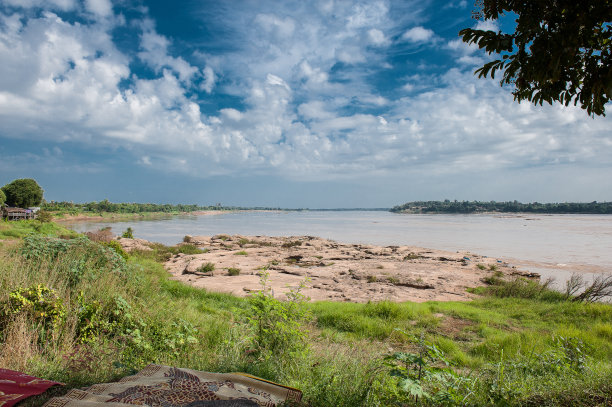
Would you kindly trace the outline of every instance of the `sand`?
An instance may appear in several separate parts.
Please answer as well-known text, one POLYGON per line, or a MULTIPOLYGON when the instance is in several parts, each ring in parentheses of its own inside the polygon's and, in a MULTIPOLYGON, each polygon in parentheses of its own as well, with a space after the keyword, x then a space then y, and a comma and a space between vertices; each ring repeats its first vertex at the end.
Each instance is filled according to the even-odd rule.
POLYGON ((467 292, 467 288, 484 285, 483 279, 493 274, 491 266, 506 276, 519 275, 538 277, 497 259, 466 252, 452 252, 408 246, 379 246, 359 244, 346 244, 311 236, 282 237, 217 235, 191 237, 191 243, 208 252, 194 255, 177 254, 164 264, 173 279, 211 291, 229 293, 239 296, 244 296, 261 289, 260 274, 263 270, 269 273, 269 283, 276 298, 284 299, 287 292, 306 280, 307 288, 302 292, 314 301, 322 300, 360 302, 387 300, 394 301, 458 301, 471 299, 475 296, 467 292), (211 262, 215 267, 212 272, 204 272, 201 267, 211 262), (241 274, 232 276, 228 273, 229 268, 239 269, 241 274))

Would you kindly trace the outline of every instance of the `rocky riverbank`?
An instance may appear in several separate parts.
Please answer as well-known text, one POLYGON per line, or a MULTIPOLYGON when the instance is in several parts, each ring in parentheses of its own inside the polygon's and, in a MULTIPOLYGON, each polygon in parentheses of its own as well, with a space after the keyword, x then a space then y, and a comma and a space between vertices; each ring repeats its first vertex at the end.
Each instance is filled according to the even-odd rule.
POLYGON ((297 286, 306 279, 308 286, 303 293, 313 300, 364 302, 384 300, 421 302, 430 300, 445 301, 467 300, 473 297, 466 288, 482 285, 485 278, 494 274, 508 276, 530 274, 519 270, 494 258, 490 258, 467 252, 452 252, 408 246, 379 246, 359 244, 346 244, 311 236, 283 237, 217 235, 211 237, 203 236, 185 237, 190 242, 207 252, 199 254, 178 254, 168 260, 164 265, 175 279, 197 287, 243 296, 260 289, 260 273, 265 270, 269 275, 269 283, 276 297, 283 298, 290 288, 297 286))

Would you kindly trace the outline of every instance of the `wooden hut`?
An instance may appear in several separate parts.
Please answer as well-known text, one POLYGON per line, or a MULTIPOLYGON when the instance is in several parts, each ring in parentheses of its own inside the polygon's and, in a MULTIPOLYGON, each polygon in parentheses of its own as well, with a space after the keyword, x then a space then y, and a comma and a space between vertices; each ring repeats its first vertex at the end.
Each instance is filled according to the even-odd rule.
POLYGON ((10 207, 5 207, 3 210, 3 217, 9 220, 20 220, 35 219, 36 215, 35 211, 31 209, 16 208, 10 207))

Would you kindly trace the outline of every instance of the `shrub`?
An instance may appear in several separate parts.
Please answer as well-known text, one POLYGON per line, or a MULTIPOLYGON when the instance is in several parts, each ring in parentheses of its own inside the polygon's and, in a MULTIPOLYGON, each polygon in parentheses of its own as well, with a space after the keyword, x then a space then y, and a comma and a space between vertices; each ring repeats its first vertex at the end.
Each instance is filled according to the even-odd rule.
POLYGON ((377 277, 374 275, 368 275, 366 279, 368 283, 372 283, 377 282, 377 277))
POLYGON ((553 290, 549 288, 552 283, 552 280, 547 280, 543 282, 529 280, 520 277, 510 281, 504 281, 496 277, 492 277, 492 281, 493 285, 488 288, 488 292, 494 296, 502 298, 510 297, 514 298, 535 299, 547 301, 562 301, 567 298, 561 293, 553 290))
POLYGON ((228 268, 228 274, 231 276, 236 276, 240 275, 241 270, 238 268, 228 268))
POLYGON ((127 265, 123 257, 114 250, 91 241, 85 237, 70 239, 49 238, 32 234, 25 237, 20 252, 26 260, 35 262, 50 261, 56 261, 61 255, 62 261, 58 263, 58 271, 63 274, 69 286, 75 286, 84 277, 93 278, 102 273, 107 272, 126 273, 127 265))
POLYGON ((123 248, 119 242, 115 240, 111 240, 111 241, 104 243, 103 244, 107 247, 111 248, 113 250, 125 260, 129 259, 128 258, 128 255, 123 248))
POLYGON ((42 284, 38 284, 25 288, 21 288, 11 291, 8 303, 2 306, 3 319, 8 317, 13 318, 18 314, 24 313, 32 320, 42 324, 46 328, 50 328, 58 326, 65 318, 65 309, 62 299, 57 295, 56 291, 42 284))
POLYGON ((185 235, 183 239, 183 242, 188 243, 190 243, 192 240, 192 236, 188 235, 185 235))
POLYGON ((295 240, 297 241, 292 241, 284 243, 282 245, 283 248, 289 248, 299 246, 301 246, 303 242, 295 240))
POLYGON ((36 219, 37 220, 42 223, 47 223, 52 221, 53 217, 53 216, 50 212, 42 210, 38 212, 36 219))
POLYGON ((247 252, 243 250, 244 251, 240 251, 233 254, 235 255, 248 256, 248 253, 247 252))
POLYGON ((480 263, 476 265, 477 268, 481 270, 485 270, 486 268, 487 267, 483 264, 480 264, 480 263))
POLYGON ((307 331, 303 328, 302 323, 310 318, 310 314, 304 303, 309 299, 300 292, 306 287, 306 281, 302 282, 297 288, 293 289, 287 294, 288 300, 282 301, 275 298, 268 284, 269 273, 264 271, 260 275, 260 282, 262 289, 249 298, 250 308, 247 315, 247 320, 252 333, 249 339, 254 352, 259 356, 268 359, 275 355, 304 356, 308 351, 308 345, 306 339, 307 331))
POLYGON ((105 227, 93 232, 86 232, 85 235, 91 240, 95 242, 110 242, 113 238, 112 231, 110 227, 105 227))
POLYGON ((409 260, 413 260, 423 258, 423 256, 416 254, 412 252, 405 256, 404 256, 403 260, 405 261, 409 260))
POLYGON ((211 273, 214 271, 215 267, 214 263, 208 262, 209 263, 202 264, 197 270, 202 273, 206 273, 210 272, 211 273))
POLYGON ((122 235, 123 238, 128 238, 132 239, 134 238, 133 233, 133 229, 130 227, 128 227, 124 233, 122 235))

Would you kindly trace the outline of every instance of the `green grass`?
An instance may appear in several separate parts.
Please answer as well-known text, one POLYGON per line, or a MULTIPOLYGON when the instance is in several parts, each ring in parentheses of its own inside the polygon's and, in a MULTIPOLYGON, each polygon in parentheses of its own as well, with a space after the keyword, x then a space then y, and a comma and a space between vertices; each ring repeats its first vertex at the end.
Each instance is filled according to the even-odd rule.
POLYGON ((63 237, 73 237, 77 236, 77 233, 53 222, 42 223, 36 220, 10 221, 0 220, 0 239, 17 239, 22 238, 32 233, 40 234, 44 236, 63 237))
MULTIPOLYGON (((401 390, 384 357, 396 351, 425 355, 424 371, 445 368, 441 354, 458 381, 452 390, 446 376, 425 376, 421 383, 428 392, 446 389, 449 402, 445 405, 580 406, 612 404, 612 305, 573 302, 526 282, 512 282, 478 290, 483 296, 470 302, 397 303, 386 301, 365 303, 316 302, 305 305, 314 318, 302 327, 308 330, 308 345, 299 353, 278 351, 266 358, 250 357, 252 331, 247 320, 254 310, 249 299, 198 289, 170 279, 160 262, 180 251, 179 247, 154 246, 152 251, 131 253, 121 274, 100 266, 106 248, 83 253, 77 244, 53 258, 43 256, 24 258, 19 238, 34 233, 68 237, 70 232, 54 224, 30 222, 0 223, 0 235, 14 242, 0 247, 0 366, 67 383, 64 390, 118 379, 152 362, 216 372, 241 371, 302 389, 306 406, 362 406, 441 405, 425 397, 418 400, 401 390), (41 335, 40 324, 50 324, 25 308, 17 314, 12 314, 9 293, 38 284, 48 288, 60 299, 64 313, 62 323, 52 328, 57 334, 41 335), (69 284, 65 278, 78 263, 80 278, 69 284), (434 358, 423 352, 428 349, 440 352, 434 358), (84 310, 91 312, 83 320, 84 310)), ((26 407, 45 403, 39 399, 24 403, 26 407)), ((39 304, 53 304, 49 298, 39 304)))

